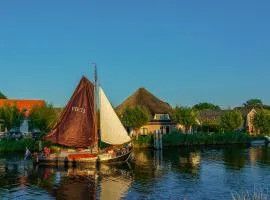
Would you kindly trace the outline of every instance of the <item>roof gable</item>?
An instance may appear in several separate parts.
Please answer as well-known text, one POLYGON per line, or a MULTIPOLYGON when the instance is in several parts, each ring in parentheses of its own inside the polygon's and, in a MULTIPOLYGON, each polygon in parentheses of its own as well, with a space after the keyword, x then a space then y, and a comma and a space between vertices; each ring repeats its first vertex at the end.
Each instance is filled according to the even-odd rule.
POLYGON ((144 88, 139 88, 138 90, 129 97, 121 104, 116 108, 117 111, 121 113, 122 112, 128 107, 142 106, 148 109, 152 115, 153 116, 156 114, 170 114, 172 113, 172 109, 169 104, 161 100, 144 88))
POLYGON ((33 107, 38 106, 43 106, 45 105, 45 101, 43 100, 24 100, 8 99, 0 99, 0 107, 4 106, 5 105, 10 105, 8 106, 16 105, 17 108, 21 111, 25 111, 25 115, 28 116, 30 111, 31 111, 33 107))

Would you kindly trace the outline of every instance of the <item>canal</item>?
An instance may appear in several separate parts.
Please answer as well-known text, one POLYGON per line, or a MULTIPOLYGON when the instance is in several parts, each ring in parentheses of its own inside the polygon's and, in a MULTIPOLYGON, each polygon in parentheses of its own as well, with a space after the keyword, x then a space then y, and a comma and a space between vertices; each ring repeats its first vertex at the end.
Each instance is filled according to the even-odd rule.
POLYGON ((74 168, 68 168, 60 167, 58 168, 33 166, 31 162, 23 160, 23 155, 0 155, 0 199, 31 199, 36 200, 40 199, 44 200, 49 199, 73 200, 80 199, 119 199, 232 199, 237 196, 250 195, 258 194, 263 195, 268 199, 270 198, 270 147, 224 147, 222 148, 178 149, 172 149, 160 151, 143 150, 135 151, 130 162, 126 164, 110 166, 102 165, 96 167, 92 166, 81 166, 74 168))

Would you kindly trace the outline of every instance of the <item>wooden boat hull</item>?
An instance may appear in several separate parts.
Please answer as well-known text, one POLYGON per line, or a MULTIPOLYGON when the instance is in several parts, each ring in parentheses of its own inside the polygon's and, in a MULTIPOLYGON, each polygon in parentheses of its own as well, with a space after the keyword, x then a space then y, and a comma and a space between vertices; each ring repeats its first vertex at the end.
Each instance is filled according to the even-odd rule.
POLYGON ((98 162, 103 163, 116 163, 128 161, 131 155, 132 151, 130 151, 126 153, 119 156, 114 157, 107 159, 102 159, 100 155, 98 161, 98 162))
POLYGON ((80 166, 87 165, 93 165, 97 163, 118 163, 127 161, 130 157, 132 152, 131 150, 119 156, 113 156, 110 154, 111 156, 106 157, 102 156, 107 154, 102 154, 98 155, 95 157, 87 158, 84 156, 82 157, 74 156, 74 154, 65 158, 63 157, 57 157, 53 159, 45 158, 35 158, 33 159, 33 163, 37 165, 52 166, 67 166, 65 167, 77 166, 82 165, 80 166))
POLYGON ((54 156, 53 158, 41 156, 39 155, 35 156, 33 159, 34 164, 49 166, 75 166, 79 164, 85 164, 83 163, 90 164, 95 164, 98 158, 97 155, 89 153, 71 153, 66 155, 65 156, 65 157, 58 156, 54 156))

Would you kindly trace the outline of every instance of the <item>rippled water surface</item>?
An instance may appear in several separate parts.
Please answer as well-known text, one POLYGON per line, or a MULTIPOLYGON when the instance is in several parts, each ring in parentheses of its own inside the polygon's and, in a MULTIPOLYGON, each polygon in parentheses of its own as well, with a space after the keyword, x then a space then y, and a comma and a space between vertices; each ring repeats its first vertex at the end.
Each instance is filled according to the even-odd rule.
POLYGON ((228 147, 227 148, 209 149, 177 149, 163 150, 163 152, 157 152, 149 150, 138 151, 134 152, 133 157, 130 163, 122 165, 112 166, 101 165, 96 167, 92 166, 82 166, 75 168, 62 168, 34 167, 30 161, 23 161, 21 155, 0 155, 0 199, 31 199, 35 200, 42 199, 63 199, 67 200, 86 199, 232 199, 232 194, 241 194, 247 191, 251 194, 257 192, 267 194, 270 189, 270 147, 252 147, 250 148, 228 147))

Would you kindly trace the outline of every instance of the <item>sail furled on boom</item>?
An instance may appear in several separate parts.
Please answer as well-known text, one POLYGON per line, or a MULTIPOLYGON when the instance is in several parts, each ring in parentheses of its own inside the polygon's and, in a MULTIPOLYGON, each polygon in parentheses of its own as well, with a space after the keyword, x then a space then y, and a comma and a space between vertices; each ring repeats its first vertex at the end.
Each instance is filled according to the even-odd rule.
POLYGON ((82 77, 79 84, 61 115, 58 121, 53 129, 45 138, 45 140, 55 143, 67 146, 74 147, 82 147, 95 146, 98 140, 96 128, 96 119, 94 105, 94 86, 86 77, 82 77))
POLYGON ((126 130, 122 124, 120 120, 116 114, 109 101, 101 87, 99 88, 100 102, 100 120, 101 140, 104 142, 108 144, 115 145, 120 145, 128 142, 131 140, 126 130))

